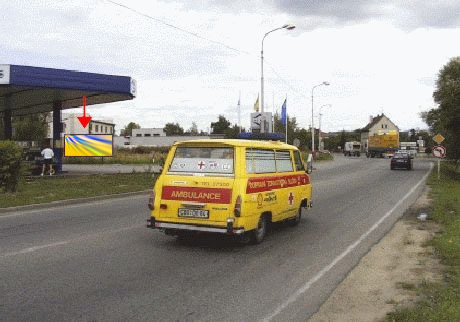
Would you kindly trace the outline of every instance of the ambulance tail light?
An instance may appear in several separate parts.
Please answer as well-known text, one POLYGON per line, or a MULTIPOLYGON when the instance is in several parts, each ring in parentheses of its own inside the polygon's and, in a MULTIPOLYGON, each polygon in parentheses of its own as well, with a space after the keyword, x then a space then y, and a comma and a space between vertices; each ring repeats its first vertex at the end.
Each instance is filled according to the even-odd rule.
POLYGON ((238 195, 238 198, 237 196, 234 209, 234 213, 235 217, 240 217, 241 213, 241 211, 242 199, 240 195, 238 195))
POLYGON ((148 207, 150 210, 154 210, 155 195, 155 191, 153 190, 152 190, 151 194, 150 194, 148 203, 148 207))

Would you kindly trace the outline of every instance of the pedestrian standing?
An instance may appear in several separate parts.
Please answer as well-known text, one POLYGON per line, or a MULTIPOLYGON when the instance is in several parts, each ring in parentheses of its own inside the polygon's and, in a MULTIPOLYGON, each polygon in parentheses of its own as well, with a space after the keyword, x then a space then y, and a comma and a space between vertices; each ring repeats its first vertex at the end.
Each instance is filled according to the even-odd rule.
POLYGON ((47 144, 47 147, 41 151, 41 155, 43 156, 44 160, 43 159, 42 171, 41 176, 43 176, 45 172, 45 169, 46 165, 49 165, 50 171, 49 169, 50 176, 53 175, 54 171, 52 165, 54 154, 53 150, 51 149, 49 144, 47 144))

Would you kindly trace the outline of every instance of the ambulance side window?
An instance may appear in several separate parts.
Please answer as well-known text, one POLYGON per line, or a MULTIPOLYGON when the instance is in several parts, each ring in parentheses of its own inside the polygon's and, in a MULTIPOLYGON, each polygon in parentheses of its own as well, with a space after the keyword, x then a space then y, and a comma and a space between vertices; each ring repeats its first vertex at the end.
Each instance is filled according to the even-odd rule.
POLYGON ((294 158, 296 169, 296 171, 305 171, 304 164, 302 162, 300 155, 300 151, 295 151, 294 154, 294 158))
POLYGON ((276 153, 276 163, 277 171, 280 172, 291 172, 293 171, 293 167, 291 157, 290 151, 288 150, 277 150, 276 153))
POLYGON ((255 149, 246 149, 246 167, 247 173, 272 173, 276 172, 275 152, 273 150, 255 149))

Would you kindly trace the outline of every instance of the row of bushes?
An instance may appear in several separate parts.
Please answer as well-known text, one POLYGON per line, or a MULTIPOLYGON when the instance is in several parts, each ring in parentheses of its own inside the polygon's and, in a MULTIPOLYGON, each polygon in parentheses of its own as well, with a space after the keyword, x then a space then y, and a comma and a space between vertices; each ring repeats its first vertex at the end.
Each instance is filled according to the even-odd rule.
POLYGON ((22 165, 23 151, 21 147, 13 141, 0 141, 0 189, 4 192, 15 192, 18 186, 21 174, 22 165))

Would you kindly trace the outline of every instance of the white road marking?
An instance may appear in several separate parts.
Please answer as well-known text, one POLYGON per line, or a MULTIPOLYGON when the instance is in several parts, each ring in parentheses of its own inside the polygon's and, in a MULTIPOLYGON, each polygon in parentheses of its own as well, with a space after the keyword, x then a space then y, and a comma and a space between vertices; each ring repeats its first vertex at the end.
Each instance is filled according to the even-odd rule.
POLYGON ((379 220, 366 232, 356 241, 352 244, 346 248, 347 249, 334 259, 330 264, 325 267, 311 279, 307 282, 287 299, 287 300, 280 304, 272 313, 267 316, 261 321, 266 322, 270 321, 279 314, 292 303, 294 302, 312 286, 316 282, 320 279, 328 272, 339 262, 351 252, 366 238, 375 230, 418 188, 427 178, 431 172, 434 163, 430 163, 430 169, 416 185, 412 187, 410 191, 401 199, 379 220))
POLYGON ((135 228, 143 227, 145 225, 136 225, 134 226, 126 227, 118 229, 100 232, 99 233, 91 234, 85 236, 64 241, 57 242, 38 246, 29 247, 18 251, 2 254, 0 254, 0 258, 3 257, 9 257, 24 254, 35 252, 35 251, 47 248, 68 244, 74 242, 83 240, 102 235, 102 234, 115 233, 135 228))

